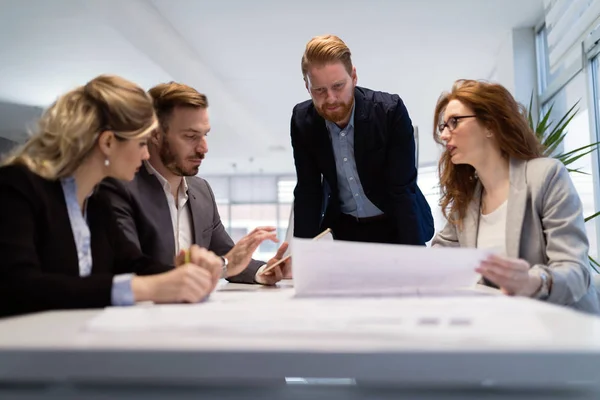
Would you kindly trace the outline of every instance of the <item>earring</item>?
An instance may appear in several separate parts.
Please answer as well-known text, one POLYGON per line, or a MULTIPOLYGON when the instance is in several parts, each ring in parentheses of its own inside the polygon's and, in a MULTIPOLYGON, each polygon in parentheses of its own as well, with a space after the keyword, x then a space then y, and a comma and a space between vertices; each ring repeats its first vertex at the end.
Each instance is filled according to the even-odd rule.
POLYGON ((486 135, 486 137, 490 138, 494 135, 490 132, 488 132, 486 135))
POLYGON ((107 157, 104 162, 105 167, 108 167, 110 164, 110 162, 107 157))

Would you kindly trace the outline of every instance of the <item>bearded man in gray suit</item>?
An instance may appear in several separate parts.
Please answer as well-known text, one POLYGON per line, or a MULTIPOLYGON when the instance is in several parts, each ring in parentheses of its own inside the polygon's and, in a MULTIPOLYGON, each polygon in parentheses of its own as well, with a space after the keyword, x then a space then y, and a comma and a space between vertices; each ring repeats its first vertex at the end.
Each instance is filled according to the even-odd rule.
POLYGON ((109 179, 103 182, 96 194, 109 202, 125 234, 147 256, 168 265, 173 265, 175 257, 180 257, 193 243, 206 248, 222 257, 223 267, 218 276, 237 283, 273 284, 280 280, 290 267, 289 261, 264 274, 262 270, 280 259, 287 248, 287 243, 283 243, 275 257, 267 262, 250 259, 252 254, 264 240, 276 240, 274 227, 259 227, 234 244, 221 222, 214 195, 207 181, 196 176, 208 150, 207 135, 210 130, 207 97, 190 86, 172 82, 158 85, 149 90, 159 122, 159 127, 151 136, 148 143, 149 159, 144 162, 133 181, 125 182, 109 179))

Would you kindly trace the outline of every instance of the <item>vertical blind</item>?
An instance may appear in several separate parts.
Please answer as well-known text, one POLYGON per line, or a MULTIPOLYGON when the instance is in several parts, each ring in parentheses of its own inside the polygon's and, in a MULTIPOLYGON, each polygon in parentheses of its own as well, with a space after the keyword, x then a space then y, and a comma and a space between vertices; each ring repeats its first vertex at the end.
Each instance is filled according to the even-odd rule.
POLYGON ((567 68, 575 63, 582 64, 582 54, 581 47, 577 45, 583 40, 592 29, 600 13, 600 0, 545 0, 544 4, 545 24, 547 32, 548 58, 550 71, 550 75, 555 75, 562 70, 567 68))

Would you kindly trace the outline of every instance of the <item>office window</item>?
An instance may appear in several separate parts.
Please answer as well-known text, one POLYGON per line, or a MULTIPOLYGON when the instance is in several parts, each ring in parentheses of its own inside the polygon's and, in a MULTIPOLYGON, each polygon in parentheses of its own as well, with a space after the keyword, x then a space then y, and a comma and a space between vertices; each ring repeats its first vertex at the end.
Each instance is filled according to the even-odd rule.
MULTIPOLYGON (((551 118, 556 124, 569 108, 579 101, 579 111, 568 126, 568 132, 564 139, 562 153, 568 152, 582 147, 591 143, 591 139, 589 122, 586 81, 584 73, 580 72, 542 107, 547 110, 553 104, 551 118)), ((586 155, 567 167, 580 171, 580 173, 574 172, 570 174, 571 178, 583 204, 584 216, 592 215, 596 211, 595 206, 591 155, 586 155)), ((590 245, 590 254, 595 257, 597 253, 597 244, 595 224, 591 221, 586 224, 586 228, 590 245)))
MULTIPOLYGON (((293 221, 290 221, 292 209, 292 203, 288 203, 284 204, 279 204, 278 223, 277 228, 278 226, 278 236, 281 241, 285 240, 287 232, 290 227, 289 224, 293 224, 293 221)), ((290 237, 294 236, 291 232, 290 237)))
POLYGON ((541 95, 546 89, 549 81, 548 77, 549 67, 548 51, 547 42, 547 30, 544 25, 536 34, 536 56, 538 76, 538 95, 541 95))
POLYGON ((228 203, 217 203, 217 206, 221 221, 226 230, 229 232, 230 228, 230 207, 228 203))

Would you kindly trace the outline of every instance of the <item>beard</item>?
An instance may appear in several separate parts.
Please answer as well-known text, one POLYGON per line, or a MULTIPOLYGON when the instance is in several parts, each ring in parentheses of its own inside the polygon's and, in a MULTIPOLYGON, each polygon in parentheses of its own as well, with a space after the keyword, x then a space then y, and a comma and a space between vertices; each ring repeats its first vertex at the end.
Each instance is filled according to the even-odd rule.
POLYGON ((325 119, 334 123, 338 124, 344 121, 351 113, 352 108, 354 99, 352 98, 349 103, 345 103, 339 102, 334 104, 340 108, 338 110, 332 111, 326 109, 327 106, 332 106, 333 104, 324 104, 320 107, 316 107, 318 114, 325 119))
MULTIPOLYGON (((194 166, 186 167, 181 159, 176 156, 172 151, 169 143, 164 137, 159 152, 159 156, 164 166, 172 173, 176 175, 185 177, 190 176, 194 176, 198 174, 199 166, 194 166)), ((204 153, 197 153, 192 157, 188 157, 196 160, 198 159, 202 160, 206 157, 204 153)))

